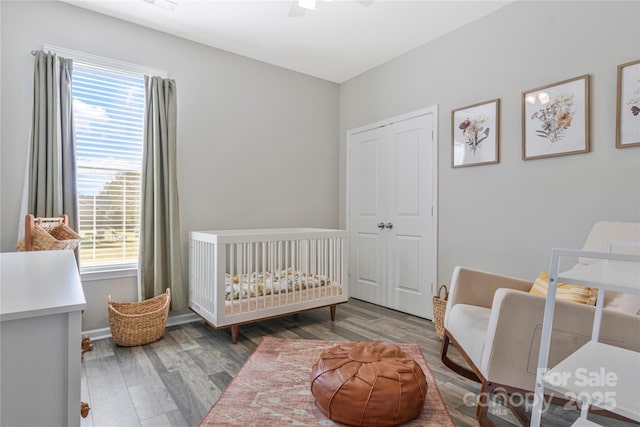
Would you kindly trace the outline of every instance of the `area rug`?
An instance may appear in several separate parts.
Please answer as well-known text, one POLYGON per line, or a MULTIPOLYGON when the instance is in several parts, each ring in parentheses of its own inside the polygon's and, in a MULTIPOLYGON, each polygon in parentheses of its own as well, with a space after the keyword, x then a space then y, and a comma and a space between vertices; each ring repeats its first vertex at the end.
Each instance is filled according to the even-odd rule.
MULTIPOLYGON (((334 426, 340 425, 330 420, 316 407, 314 398, 310 390, 310 376, 311 368, 323 351, 341 343, 333 341, 280 339, 271 337, 264 337, 259 345, 199 425, 204 426, 334 426)), ((425 361, 419 346, 414 344, 395 344, 413 357, 423 370, 428 384, 426 400, 420 416, 404 425, 409 426, 437 427, 454 426, 437 386, 433 375, 425 361)))

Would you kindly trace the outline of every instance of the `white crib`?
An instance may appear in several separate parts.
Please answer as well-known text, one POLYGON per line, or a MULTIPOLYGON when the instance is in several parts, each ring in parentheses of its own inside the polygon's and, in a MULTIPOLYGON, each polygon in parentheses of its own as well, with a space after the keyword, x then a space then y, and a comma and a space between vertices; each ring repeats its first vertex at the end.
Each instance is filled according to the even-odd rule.
POLYGON ((217 231, 194 231, 190 233, 190 287, 189 308, 215 328, 231 327, 233 344, 237 342, 239 325, 322 307, 330 307, 331 320, 335 319, 336 305, 348 301, 347 262, 347 231, 309 228, 285 229, 221 230, 217 231))

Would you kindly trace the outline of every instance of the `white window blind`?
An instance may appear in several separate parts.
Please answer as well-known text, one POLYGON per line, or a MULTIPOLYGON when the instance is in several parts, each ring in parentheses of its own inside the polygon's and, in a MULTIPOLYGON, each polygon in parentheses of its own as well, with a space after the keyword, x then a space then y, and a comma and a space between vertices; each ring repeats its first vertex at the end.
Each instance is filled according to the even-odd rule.
POLYGON ((137 264, 139 241, 140 197, 144 104, 144 74, 116 70, 74 60, 72 81, 74 122, 76 138, 77 180, 78 200, 79 205, 80 265, 82 269, 97 267, 137 264))

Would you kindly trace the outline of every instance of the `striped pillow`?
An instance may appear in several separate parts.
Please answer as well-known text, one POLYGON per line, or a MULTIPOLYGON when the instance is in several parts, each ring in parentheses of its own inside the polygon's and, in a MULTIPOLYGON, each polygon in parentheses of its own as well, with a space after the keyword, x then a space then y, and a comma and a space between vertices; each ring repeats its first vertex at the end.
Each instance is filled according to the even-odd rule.
MULTIPOLYGON (((556 298, 560 300, 564 300, 589 305, 595 305, 597 294, 597 289, 594 289, 577 285, 562 283, 558 283, 556 298)), ((545 272, 541 272, 534 282, 529 292, 532 294, 546 297, 548 288, 549 275, 545 272)))

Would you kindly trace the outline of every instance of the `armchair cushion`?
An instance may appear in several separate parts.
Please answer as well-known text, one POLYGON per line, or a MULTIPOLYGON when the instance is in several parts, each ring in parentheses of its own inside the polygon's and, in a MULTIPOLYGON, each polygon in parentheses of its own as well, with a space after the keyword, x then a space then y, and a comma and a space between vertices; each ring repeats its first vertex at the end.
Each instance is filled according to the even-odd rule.
POLYGON ((465 304, 456 304, 451 310, 449 317, 448 330, 452 334, 476 367, 480 367, 488 329, 489 318, 492 309, 465 304))
MULTIPOLYGON (((591 305, 595 305, 597 294, 597 289, 576 285, 564 283, 558 283, 556 295, 557 299, 583 304, 591 305)), ((549 275, 545 272, 541 272, 534 282, 529 292, 532 294, 545 297, 547 296, 549 281, 549 275)))

